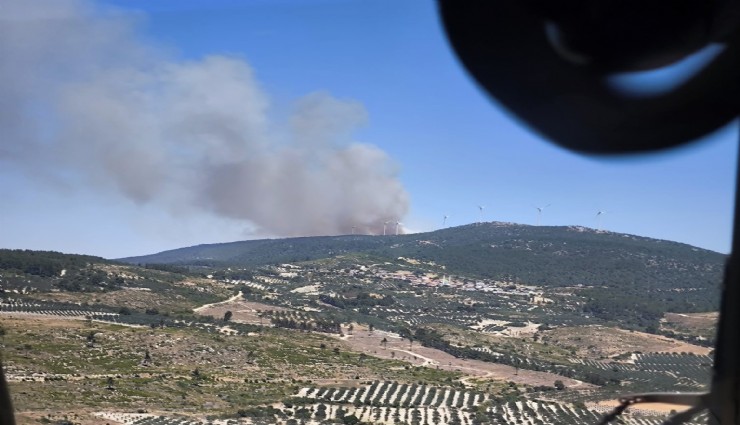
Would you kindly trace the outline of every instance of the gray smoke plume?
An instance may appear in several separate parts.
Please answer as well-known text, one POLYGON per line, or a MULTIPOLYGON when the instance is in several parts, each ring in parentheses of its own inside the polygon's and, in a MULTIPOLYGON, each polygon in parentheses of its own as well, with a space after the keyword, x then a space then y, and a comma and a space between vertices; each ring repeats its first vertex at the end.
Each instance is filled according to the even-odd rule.
POLYGON ((382 221, 400 219, 408 210, 408 200, 391 159, 377 147, 352 141, 351 133, 366 122, 366 112, 361 103, 337 99, 324 92, 312 93, 296 101, 290 119, 277 123, 270 115, 270 97, 261 88, 250 66, 239 57, 213 56, 190 62, 174 60, 166 52, 138 39, 136 17, 111 10, 101 11, 84 0, 4 0, 0 28, 0 159, 52 180, 91 186, 103 191, 113 190, 139 203, 156 203, 175 211, 198 209, 251 223, 258 233, 285 236, 349 233, 353 228, 376 233, 382 230, 382 221))

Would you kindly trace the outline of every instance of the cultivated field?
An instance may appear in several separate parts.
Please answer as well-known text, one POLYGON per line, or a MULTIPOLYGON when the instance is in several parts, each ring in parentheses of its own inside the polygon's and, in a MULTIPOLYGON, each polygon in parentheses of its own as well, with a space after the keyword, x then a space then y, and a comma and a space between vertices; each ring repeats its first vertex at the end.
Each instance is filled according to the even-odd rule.
POLYGON ((594 325, 575 328, 564 327, 542 332, 541 340, 572 350, 575 356, 589 358, 610 358, 629 352, 668 352, 679 353, 684 352, 705 355, 711 352, 709 348, 690 344, 677 340, 657 335, 636 331, 631 331, 617 328, 594 325))
POLYGON ((718 312, 710 312, 708 313, 666 313, 661 324, 662 328, 672 331, 678 334, 696 336, 709 340, 714 339, 718 317, 718 312))
MULTIPOLYGON (((581 296, 583 285, 551 288, 529 284, 509 275, 496 280, 451 274, 433 262, 405 257, 398 263, 349 254, 331 259, 239 269, 162 270, 80 262, 69 280, 59 270, 45 280, 35 275, 30 279, 14 270, 10 279, 0 273, 0 345, 20 424, 102 423, 136 425, 193 425, 370 423, 389 424, 505 424, 528 425, 594 423, 620 394, 648 391, 698 391, 706 388, 712 361, 710 348, 686 343, 713 324, 712 314, 667 314, 658 335, 637 331, 649 327, 626 319, 621 323, 633 330, 617 328, 617 322, 583 314, 592 298, 581 296)), ((667 412, 650 406, 627 413, 623 423, 658 425, 667 412)))
POLYGON ((415 365, 462 373, 474 378, 483 378, 493 380, 499 380, 535 386, 544 385, 553 385, 554 381, 562 380, 568 388, 587 388, 591 386, 582 382, 554 374, 523 369, 518 369, 511 366, 469 359, 460 359, 442 351, 412 343, 392 333, 374 331, 370 332, 365 328, 360 328, 351 335, 341 338, 352 350, 387 359, 400 359, 411 363, 415 365))

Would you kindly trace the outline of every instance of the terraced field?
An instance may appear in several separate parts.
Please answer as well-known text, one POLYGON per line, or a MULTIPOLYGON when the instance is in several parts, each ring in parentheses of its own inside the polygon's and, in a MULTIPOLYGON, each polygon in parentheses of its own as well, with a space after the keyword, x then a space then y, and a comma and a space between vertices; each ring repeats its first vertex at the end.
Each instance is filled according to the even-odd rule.
MULTIPOLYGON (((114 421, 128 425, 200 425, 279 424, 294 425, 302 423, 315 425, 329 423, 355 423, 348 417, 353 417, 362 423, 390 425, 399 424, 429 425, 446 424, 470 425, 480 423, 503 425, 558 425, 562 424, 575 425, 592 424, 599 421, 607 409, 587 409, 568 404, 534 400, 504 402, 489 402, 477 408, 462 408, 445 404, 438 406, 421 405, 416 407, 394 407, 361 403, 347 404, 331 402, 321 402, 295 405, 291 404, 276 405, 262 410, 246 410, 242 412, 244 416, 237 419, 229 419, 200 421, 190 417, 165 416, 153 414, 120 413, 102 412, 95 414, 104 419, 114 421)), ((615 423, 627 425, 661 425, 666 418, 657 412, 639 412, 639 414, 625 414, 615 423)), ((707 417, 701 416, 686 424, 693 425, 703 424, 707 417)))
MULTIPOLYGON (((443 275, 425 270, 404 270, 428 263, 412 262, 358 265, 349 256, 335 261, 264 266, 253 269, 207 270, 197 277, 145 269, 136 276, 133 266, 124 269, 111 265, 104 271, 92 268, 97 281, 79 283, 79 292, 58 290, 59 275, 44 288, 15 287, 0 293, 0 345, 21 424, 55 423, 66 419, 84 425, 105 422, 132 425, 191 425, 372 423, 385 424, 505 424, 528 425, 593 423, 609 409, 608 402, 626 392, 658 390, 698 390, 706 387, 711 360, 708 349, 664 336, 616 328, 583 315, 578 309, 578 295, 571 287, 548 292, 537 286, 444 275, 445 286, 426 286, 425 282, 443 275)), ((660 423, 667 412, 635 408, 621 423, 652 425, 660 423)), ((27 283, 16 276, 7 282, 0 277, 0 285, 27 283)))
POLYGON ((696 355, 688 353, 649 353, 647 354, 633 354, 631 363, 610 361, 612 362, 577 359, 573 359, 574 362, 598 369, 620 373, 632 380, 638 380, 646 383, 657 382, 673 378, 683 387, 693 387, 697 389, 707 388, 711 377, 712 358, 706 355, 696 355))

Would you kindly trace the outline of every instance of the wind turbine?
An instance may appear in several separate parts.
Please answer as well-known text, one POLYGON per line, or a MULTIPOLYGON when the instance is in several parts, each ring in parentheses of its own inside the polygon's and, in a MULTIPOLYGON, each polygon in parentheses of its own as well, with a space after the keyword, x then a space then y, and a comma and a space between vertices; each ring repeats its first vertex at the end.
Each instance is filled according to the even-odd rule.
POLYGON ((596 215, 597 225, 597 230, 600 230, 601 218, 601 217, 607 213, 609 212, 605 210, 599 210, 596 215))
POLYGON ((479 210, 479 223, 480 225, 483 221, 483 213, 485 206, 480 205, 478 206, 479 210))
POLYGON ((552 204, 548 204, 547 206, 541 207, 534 206, 538 213, 537 218, 537 226, 541 225, 540 224, 542 212, 552 204))
POLYGON ((356 226, 352 226, 352 235, 355 235, 356 226))
POLYGON ((383 236, 387 235, 386 234, 386 228, 387 224, 391 223, 388 221, 384 221, 383 224, 383 236))
POLYGON ((395 235, 398 235, 399 233, 399 227, 402 223, 398 221, 396 221, 395 224, 396 226, 395 231, 395 235))
POLYGON ((443 218, 442 228, 443 227, 445 227, 446 223, 446 222, 449 217, 448 215, 444 215, 443 218))

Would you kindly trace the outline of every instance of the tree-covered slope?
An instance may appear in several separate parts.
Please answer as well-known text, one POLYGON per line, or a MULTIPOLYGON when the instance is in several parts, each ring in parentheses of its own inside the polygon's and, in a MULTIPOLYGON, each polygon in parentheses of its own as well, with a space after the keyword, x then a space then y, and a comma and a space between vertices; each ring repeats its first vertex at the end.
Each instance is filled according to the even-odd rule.
POLYGON ((548 286, 584 286, 638 285, 642 287, 697 288, 715 287, 720 280, 725 258, 723 254, 674 242, 572 226, 562 227, 532 226, 493 222, 444 229, 432 232, 394 236, 340 236, 258 240, 194 246, 146 256, 121 259, 132 264, 156 263, 185 265, 248 266, 310 260, 352 253, 366 253, 380 258, 395 259, 401 256, 434 262, 453 272, 548 286))
POLYGON ((8 271, 12 271, 20 273, 45 277, 55 276, 59 276, 63 270, 76 270, 84 267, 91 263, 110 263, 110 261, 99 257, 71 254, 67 254, 51 251, 43 251, 21 250, 0 249, 0 270, 8 271))
POLYGON ((145 288, 149 290, 166 290, 172 283, 193 277, 179 273, 187 270, 168 265, 145 268, 119 263, 99 257, 85 255, 67 254, 49 251, 16 250, 0 249, 0 299, 7 292, 19 293, 46 292, 95 292, 112 291, 124 288, 145 288))

